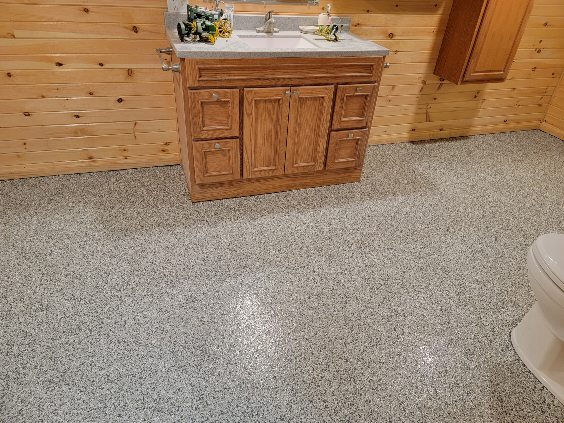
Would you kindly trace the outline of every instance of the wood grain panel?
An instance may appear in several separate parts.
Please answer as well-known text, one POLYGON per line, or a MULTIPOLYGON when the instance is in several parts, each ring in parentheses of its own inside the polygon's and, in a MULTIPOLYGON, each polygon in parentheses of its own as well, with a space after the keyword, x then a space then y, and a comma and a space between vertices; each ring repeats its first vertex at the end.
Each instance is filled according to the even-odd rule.
POLYGON ((192 136, 197 139, 228 137, 239 137, 239 90, 235 89, 229 90, 223 90, 208 90, 190 91, 188 95, 189 99, 189 107, 191 123, 192 136))
POLYGON ((547 110, 545 121, 541 124, 541 129, 563 140, 564 140, 564 76, 563 75, 547 110))
POLYGON ((258 88, 244 90, 244 124, 243 147, 243 178, 253 178, 280 175, 284 174, 287 134, 289 117, 290 89, 284 88, 258 88))
POLYGON ((247 87, 271 85, 301 85, 346 82, 367 82, 379 80, 383 65, 383 57, 366 57, 344 58, 297 58, 255 59, 242 60, 238 59, 225 59, 220 61, 200 59, 196 60, 186 60, 185 73, 189 87, 238 87, 243 86, 247 87))
POLYGON ((233 180, 240 179, 241 175, 240 160, 240 144, 239 139, 199 141, 193 143, 194 166, 195 180, 198 184, 214 183, 233 180))
POLYGON ((259 184, 252 180, 244 179, 205 186, 196 185, 192 187, 190 198, 194 202, 236 197, 301 189, 329 185, 352 183, 360 181, 361 175, 361 169, 335 169, 323 173, 303 174, 293 174, 278 176, 266 177, 261 179, 259 184))
POLYGON ((478 33, 480 21, 488 2, 487 0, 466 1, 464 0, 453 0, 454 6, 450 14, 450 18, 443 39, 435 69, 435 73, 451 81, 459 83, 462 81, 464 72, 472 50, 467 47, 472 45, 478 33))
POLYGON ((378 92, 378 84, 356 84, 354 85, 338 86, 333 117, 333 129, 359 129, 367 127, 368 123, 371 119, 370 113, 374 108, 378 92))
POLYGON ((327 169, 356 168, 361 168, 363 164, 368 137, 368 129, 361 130, 337 131, 331 134, 327 156, 327 169))
POLYGON ((334 86, 322 86, 320 87, 299 87, 291 89, 290 116, 286 149, 285 174, 320 171, 325 167, 325 159, 330 123, 334 90, 334 86))
POLYGON ((138 0, 134 6, 124 1, 90 0, 81 2, 72 0, 18 1, 4 0, 0 2, 3 11, 0 21, 0 165, 0 179, 9 178, 170 164, 179 162, 178 136, 175 123, 176 117, 171 75, 160 71, 154 48, 167 46, 163 24, 166 2, 155 0, 138 0))
MULTIPOLYGON (((124 0, 0 0, 3 12, 0 16, 0 85, 0 100, 15 100, 11 110, 8 102, 0 102, 0 153, 17 153, 29 151, 56 151, 100 148, 96 158, 83 160, 78 152, 77 160, 5 165, 0 160, 0 179, 8 178, 171 164, 180 161, 178 154, 144 150, 147 155, 125 155, 103 158, 104 148, 115 146, 176 144, 176 119, 167 117, 174 106, 172 75, 161 71, 151 49, 156 45, 168 45, 162 26, 165 0, 137 0, 134 6, 124 0), (62 116, 71 116, 75 114, 89 116, 89 124, 76 118, 61 120, 62 116), (153 118, 143 110, 158 110, 164 119, 153 118), (35 118, 37 125, 26 125, 35 118)), ((457 87, 434 76, 433 72, 453 0, 332 0, 333 13, 352 16, 352 32, 390 48, 392 52, 388 59, 392 66, 384 71, 369 143, 401 142, 522 129, 562 127, 562 88, 556 89, 564 68, 564 6, 560 0, 536 0, 523 37, 505 83, 457 87), (549 108, 548 98, 554 94, 555 98, 549 108)), ((284 14, 319 14, 329 1, 321 0, 320 6, 237 4, 237 11, 264 14, 269 8, 284 14)), ((220 79, 209 83, 221 86, 220 79)))
POLYGON ((474 49, 465 74, 465 81, 503 80, 507 75, 525 27, 524 26, 532 4, 531 0, 512 0, 509 9, 505 0, 489 0, 475 43, 474 49))

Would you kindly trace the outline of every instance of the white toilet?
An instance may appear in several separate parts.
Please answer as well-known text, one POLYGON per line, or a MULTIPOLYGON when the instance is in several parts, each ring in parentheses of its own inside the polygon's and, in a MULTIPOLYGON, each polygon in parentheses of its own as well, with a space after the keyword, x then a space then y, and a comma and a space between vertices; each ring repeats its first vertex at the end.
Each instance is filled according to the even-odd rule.
POLYGON ((557 397, 560 402, 564 403, 564 234, 547 234, 539 237, 528 250, 527 262, 529 279, 537 301, 518 326, 513 329, 511 337, 514 348, 522 360, 538 379, 557 397))

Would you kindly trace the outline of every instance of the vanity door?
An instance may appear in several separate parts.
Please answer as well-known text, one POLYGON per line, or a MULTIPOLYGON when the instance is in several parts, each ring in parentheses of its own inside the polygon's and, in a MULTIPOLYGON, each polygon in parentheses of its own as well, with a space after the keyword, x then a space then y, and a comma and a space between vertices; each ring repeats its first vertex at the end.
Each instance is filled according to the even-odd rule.
POLYGON ((290 105, 291 88, 278 87, 276 88, 256 88, 244 90, 243 172, 244 178, 254 178, 280 175, 284 174, 287 134, 290 105))
POLYGON ((334 86, 296 87, 291 89, 290 114, 286 152, 285 173, 288 174, 320 171, 324 168, 327 145, 329 132, 334 90, 334 86))

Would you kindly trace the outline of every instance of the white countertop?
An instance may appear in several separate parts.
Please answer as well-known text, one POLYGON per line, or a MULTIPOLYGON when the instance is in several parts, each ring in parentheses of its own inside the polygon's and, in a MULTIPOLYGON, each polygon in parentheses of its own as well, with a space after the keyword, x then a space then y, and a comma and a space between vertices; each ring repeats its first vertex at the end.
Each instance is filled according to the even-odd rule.
POLYGON ((336 42, 328 41, 319 35, 299 33, 297 22, 295 31, 281 31, 272 37, 301 36, 313 44, 312 48, 252 48, 239 36, 257 36, 266 37, 272 35, 264 34, 257 34, 255 30, 236 29, 233 33, 232 37, 227 39, 219 38, 214 45, 201 42, 181 42, 176 31, 176 21, 168 19, 167 34, 176 55, 180 58, 254 58, 277 57, 332 57, 339 56, 343 57, 366 56, 386 56, 390 53, 388 49, 375 43, 361 39, 347 32, 339 33, 340 41, 336 42))

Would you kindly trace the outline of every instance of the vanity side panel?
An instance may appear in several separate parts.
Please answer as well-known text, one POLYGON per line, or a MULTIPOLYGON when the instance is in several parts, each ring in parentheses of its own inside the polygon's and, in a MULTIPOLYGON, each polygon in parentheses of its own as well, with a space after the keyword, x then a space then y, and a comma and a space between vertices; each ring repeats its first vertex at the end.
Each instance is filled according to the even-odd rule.
MULTIPOLYGON (((192 185, 190 175, 190 153, 188 148, 189 142, 188 138, 189 136, 189 130, 187 125, 186 108, 186 104, 184 94, 185 86, 182 75, 179 73, 173 73, 173 78, 177 115, 177 126, 180 150, 181 162, 187 183, 188 192, 191 192, 192 185)), ((182 59, 182 61, 182 67, 184 64, 182 59)))
POLYGON ((466 69, 480 25, 480 21, 487 5, 487 0, 477 0, 473 1, 463 0, 454 0, 447 26, 435 67, 434 74, 456 84, 460 84, 463 80, 466 69))

